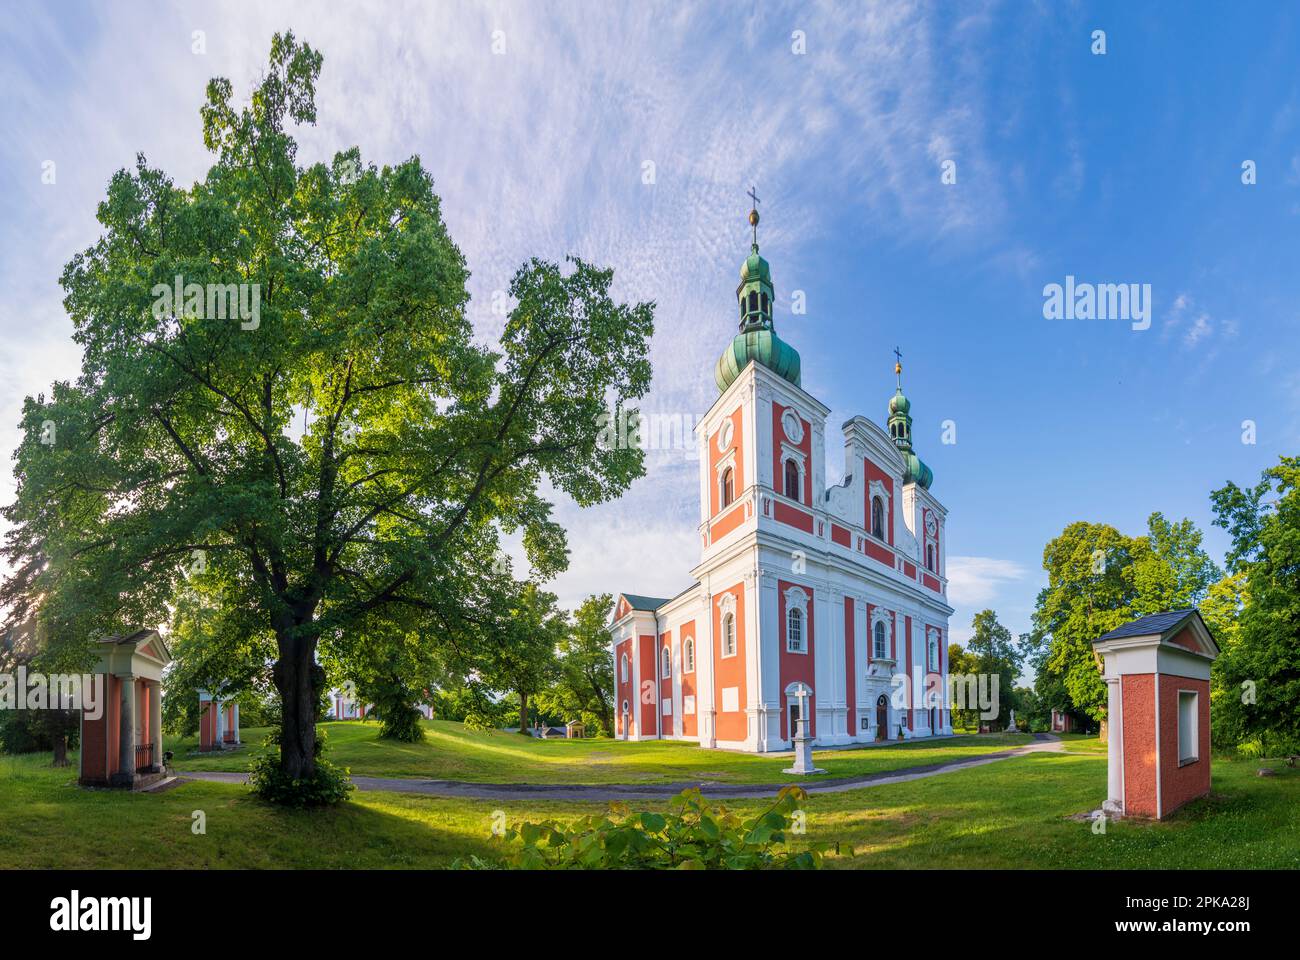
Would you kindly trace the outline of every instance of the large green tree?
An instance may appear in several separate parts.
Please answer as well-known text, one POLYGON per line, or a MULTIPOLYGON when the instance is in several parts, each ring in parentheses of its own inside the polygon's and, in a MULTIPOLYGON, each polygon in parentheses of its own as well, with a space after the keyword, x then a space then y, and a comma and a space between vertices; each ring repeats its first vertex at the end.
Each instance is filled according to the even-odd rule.
POLYGON ((1091 645, 1098 637, 1124 623, 1147 614, 1197 605, 1223 575, 1201 547, 1202 534, 1189 519, 1171 523, 1159 513, 1150 515, 1147 534, 1130 538, 1108 524, 1073 522, 1044 548, 1044 564, 1049 581, 1036 600, 1033 636, 1050 647, 1042 666, 1061 678, 1074 708, 1099 721, 1105 717, 1107 695, 1091 645))
POLYGON ((567 616, 558 608, 555 595, 540 589, 535 583, 524 581, 500 597, 500 614, 488 640, 483 647, 473 665, 479 677, 493 690, 516 694, 519 699, 520 733, 526 733, 529 723, 529 699, 550 687, 559 673, 558 648, 570 631, 567 616))
POLYGON ((1005 727, 1009 723, 1011 710, 1015 705, 1014 685, 1023 659, 1021 651, 1009 630, 999 622, 994 610, 986 609, 976 614, 972 621, 973 633, 966 646, 966 655, 963 664, 967 672, 985 676, 998 678, 998 715, 995 722, 1005 727))
POLYGON ((1282 457, 1278 465, 1264 471, 1258 485, 1242 488, 1231 482, 1211 495, 1216 524, 1228 530, 1233 539, 1227 562, 1235 577, 1216 588, 1211 609, 1231 611, 1239 604, 1241 613, 1235 627, 1215 631, 1223 652, 1216 664, 1220 689, 1214 698, 1216 737, 1234 744, 1253 739, 1262 752, 1300 752, 1300 495, 1300 457, 1282 457))
POLYGON ((85 654, 87 636, 163 620, 187 577, 200 577, 275 643, 274 682, 282 702, 280 775, 293 780, 315 774, 315 706, 324 677, 315 659, 320 638, 365 642, 352 626, 386 609, 414 608, 437 620, 476 602, 490 576, 500 534, 520 531, 535 574, 544 578, 565 567, 565 539, 540 491, 544 484, 584 506, 616 497, 644 470, 639 449, 599 447, 597 418, 612 405, 617 412, 648 389, 652 304, 622 305, 610 298, 612 273, 573 259, 569 267, 530 259, 508 284, 514 304, 495 350, 476 342, 467 313, 466 264, 444 225, 430 175, 416 157, 390 167, 364 163, 357 147, 300 167, 291 125, 313 122, 321 55, 289 34, 274 37, 267 70, 246 107, 233 106, 230 81, 211 80, 202 112, 204 142, 216 160, 202 181, 184 189, 144 161, 114 175, 97 213, 103 236, 68 264, 61 280, 83 359, 80 377, 25 402, 6 552, 14 571, 3 592, 19 621, 36 608, 58 641, 85 654), (256 310, 233 319, 214 316, 211 293, 232 284, 256 310), (177 278, 208 295, 166 303, 177 278))
POLYGON ((568 719, 576 719, 587 713, 596 717, 603 735, 612 735, 613 728, 614 669, 607 628, 609 612, 613 605, 612 594, 591 595, 579 606, 558 646, 559 659, 556 680, 544 696, 547 709, 568 719))

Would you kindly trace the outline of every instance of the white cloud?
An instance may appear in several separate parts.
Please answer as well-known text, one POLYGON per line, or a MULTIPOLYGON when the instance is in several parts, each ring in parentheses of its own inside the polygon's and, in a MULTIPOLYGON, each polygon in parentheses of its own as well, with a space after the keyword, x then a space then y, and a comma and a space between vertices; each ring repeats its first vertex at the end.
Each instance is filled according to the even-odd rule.
POLYGON ((1027 572, 1024 567, 1014 561, 987 557, 965 556, 951 556, 947 558, 948 598, 953 606, 978 608, 989 604, 996 596, 1003 585, 1017 582, 1025 578, 1027 572))
MULTIPOLYGON (((0 72, 13 104, 0 154, 6 225, 0 255, 0 348, 27 345, 0 393, 0 451, 14 448, 20 398, 78 373, 57 279, 64 263, 99 236, 92 214, 114 169, 132 165, 137 150, 185 187, 212 163, 201 143, 198 112, 208 77, 227 76, 241 102, 264 67, 272 32, 289 28, 324 54, 316 127, 299 130, 300 162, 310 163, 356 143, 367 161, 392 164, 417 153, 434 177, 450 230, 469 262, 476 329, 486 339, 501 328, 489 300, 529 255, 557 259, 570 252, 615 268, 617 296, 658 302, 651 356, 656 378, 642 408, 702 414, 716 397, 711 368, 733 327, 735 270, 748 245, 745 190, 754 182, 763 201, 760 240, 774 268, 780 310, 788 309, 789 280, 804 268, 803 252, 836 211, 807 203, 809 177, 816 175, 820 201, 857 204, 874 233, 904 242, 959 232, 981 244, 1004 207, 980 112, 981 57, 944 58, 953 33, 965 50, 978 51, 992 20, 971 14, 959 22, 918 2, 868 7, 849 17, 833 4, 742 10, 714 5, 392 3, 368 9, 231 2, 175 5, 156 10, 107 7, 91 25, 33 6, 11 26, 0 72), (937 153, 961 157, 961 182, 983 182, 981 190, 947 190, 938 182, 937 153), (793 54, 785 19, 806 31, 808 54, 793 54), (40 185, 40 161, 58 159, 58 186, 40 185), (191 52, 194 29, 206 31, 207 54, 191 52), (505 32, 506 54, 492 54, 492 32, 505 32), (655 163, 656 183, 641 183, 645 160, 655 163)), ((695 466, 655 471, 617 503, 586 512, 560 501, 556 517, 569 528, 573 567, 555 586, 569 600, 591 590, 675 593, 698 558, 695 466)), ((778 313, 778 321, 799 340, 804 318, 778 313)))

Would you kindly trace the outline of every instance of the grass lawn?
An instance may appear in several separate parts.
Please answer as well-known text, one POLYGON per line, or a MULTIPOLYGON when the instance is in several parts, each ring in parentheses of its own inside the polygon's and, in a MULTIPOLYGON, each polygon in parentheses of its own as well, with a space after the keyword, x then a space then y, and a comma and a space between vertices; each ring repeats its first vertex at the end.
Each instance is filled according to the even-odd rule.
MULTIPOLYGON (((378 739, 379 723, 340 721, 319 724, 328 739, 327 757, 358 775, 422 778, 503 783, 659 783, 695 780, 737 783, 775 783, 800 779, 780 772, 791 763, 790 757, 765 757, 728 751, 704 750, 691 743, 667 741, 627 742, 609 739, 543 741, 504 731, 475 732, 454 721, 424 721, 426 741, 414 745, 378 739)), ((1033 738, 1026 734, 957 737, 859 749, 815 751, 816 763, 827 770, 826 778, 860 775, 962 759, 1026 744, 1033 738)), ((241 732, 246 744, 240 751, 189 756, 198 746, 195 738, 167 743, 179 770, 246 770, 268 731, 256 729, 241 732)))
MULTIPOLYGON (((1214 760, 1214 794, 1183 809, 1166 823, 1124 822, 1110 824, 1104 836, 1068 817, 1097 805, 1106 792, 1105 755, 1076 740, 1078 748, 1063 754, 1040 753, 916 781, 810 797, 806 806, 809 838, 847 841, 854 853, 827 861, 830 868, 1300 868, 1300 770, 1278 766, 1274 778, 1257 778, 1255 762, 1214 760)), ((338 808, 309 812, 282 811, 253 800, 242 786, 195 782, 155 795, 79 790, 69 769, 52 770, 45 757, 0 758, 0 868, 184 867, 189 868, 436 868, 468 853, 493 854, 488 828, 493 811, 502 809, 510 820, 569 817, 603 810, 605 805, 530 801, 515 803, 358 792, 338 808), (192 812, 206 813, 206 835, 191 833, 192 812)), ((756 811, 759 801, 730 804, 737 811, 756 811)), ((638 808, 659 809, 664 804, 638 803, 638 808)))

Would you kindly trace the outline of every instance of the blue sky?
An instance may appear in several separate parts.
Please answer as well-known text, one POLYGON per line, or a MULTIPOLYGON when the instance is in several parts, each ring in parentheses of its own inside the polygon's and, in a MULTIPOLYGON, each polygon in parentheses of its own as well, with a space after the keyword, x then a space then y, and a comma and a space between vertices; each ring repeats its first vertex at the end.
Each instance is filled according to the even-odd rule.
MULTIPOLYGON (((1208 491, 1230 479, 1245 482, 1300 444, 1300 282, 1295 242, 1300 223, 1300 12, 1284 4, 946 4, 614 3, 414 4, 178 3, 161 13, 121 3, 16 3, 0 26, 0 85, 7 135, 0 140, 0 447, 12 450, 21 398, 78 369, 56 280, 64 262, 98 236, 93 214, 111 174, 141 152, 185 184, 207 169, 197 113, 208 77, 228 76, 243 96, 265 60, 272 32, 289 27, 325 54, 317 127, 300 131, 304 163, 354 144, 379 164, 418 154, 434 175, 449 226, 471 265, 476 329, 490 339, 501 325, 489 302, 524 257, 577 255, 615 267, 619 296, 658 302, 651 412, 697 416, 713 401, 712 364, 734 331, 733 286, 748 243, 746 191, 755 184, 762 201, 760 239, 777 284, 777 330, 803 354, 804 386, 830 406, 827 458, 833 475, 843 464, 837 425, 858 412, 880 420, 893 387, 892 348, 902 348, 918 453, 935 469, 934 493, 948 506, 953 637, 964 639, 973 612, 991 605, 1015 632, 1028 628, 1045 543, 1072 520, 1105 521, 1136 535, 1152 510, 1197 521, 1217 559, 1227 543, 1210 521, 1208 491), (1154 308, 1148 331, 1118 320, 1044 320, 1043 287, 1069 276, 1095 283, 1150 283, 1154 308), (941 421, 956 421, 957 444, 940 444, 941 421), (807 314, 790 313, 793 290, 804 291, 807 314), (1257 444, 1241 443, 1245 419, 1257 423, 1257 444), (1092 31, 1105 30, 1106 54, 1092 54, 1092 31), (1258 183, 1241 183, 1244 160, 1255 161, 1258 183), (956 162, 956 184, 941 183, 943 161, 956 162)), ((562 504, 573 553, 571 569, 552 585, 567 604, 598 590, 674 595, 698 556, 695 459, 677 450, 650 456, 648 473, 621 501, 583 512, 562 504)))

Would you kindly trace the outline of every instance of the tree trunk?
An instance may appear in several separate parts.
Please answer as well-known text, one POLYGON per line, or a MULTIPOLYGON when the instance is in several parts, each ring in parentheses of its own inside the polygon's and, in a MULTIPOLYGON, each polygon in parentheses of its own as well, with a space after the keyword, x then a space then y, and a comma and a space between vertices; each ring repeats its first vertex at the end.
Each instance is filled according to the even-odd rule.
POLYGON ((298 779, 307 778, 315 774, 315 724, 319 689, 323 681, 323 672, 314 659, 314 644, 295 637, 281 637, 279 641, 280 656, 273 668, 273 678, 281 698, 282 714, 281 737, 281 772, 287 777, 298 779))
POLYGON ((520 712, 520 733, 527 736, 528 716, 528 693, 521 691, 520 694, 521 705, 520 712))

